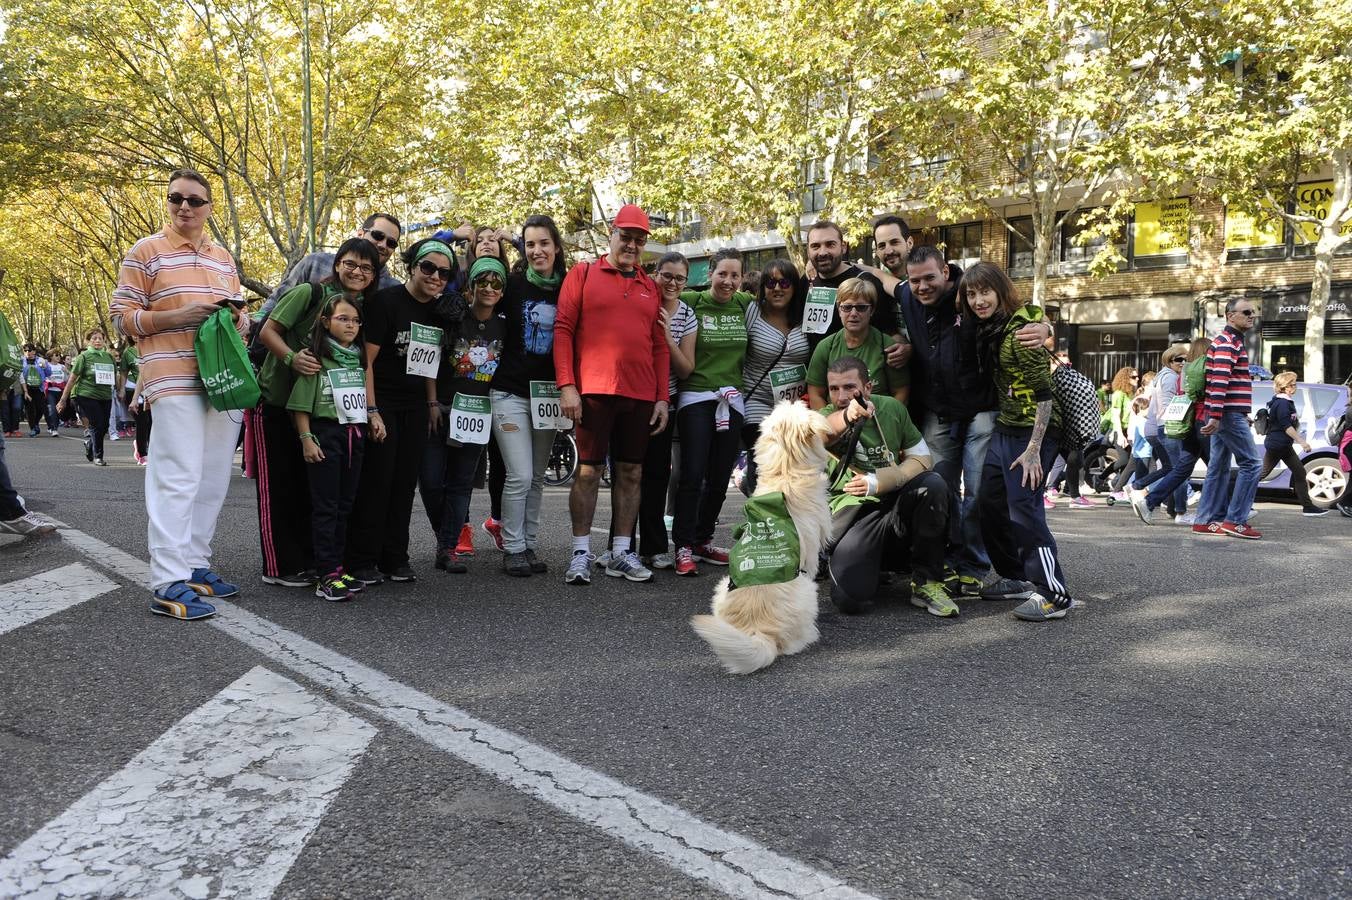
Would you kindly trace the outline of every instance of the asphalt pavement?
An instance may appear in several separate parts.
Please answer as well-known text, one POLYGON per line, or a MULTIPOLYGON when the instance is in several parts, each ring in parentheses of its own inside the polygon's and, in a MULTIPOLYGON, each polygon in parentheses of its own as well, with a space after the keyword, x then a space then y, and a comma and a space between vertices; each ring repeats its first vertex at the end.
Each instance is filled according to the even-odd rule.
MULTIPOLYGON (((29 507, 71 526, 57 536, 0 542, 0 895, 120 895, 161 889, 174 896, 381 897, 653 897, 752 896, 1001 897, 1331 897, 1352 895, 1347 834, 1352 833, 1352 681, 1348 568, 1352 522, 1338 515, 1306 520, 1294 504, 1260 502, 1261 542, 1193 537, 1184 526, 1141 526, 1127 506, 1050 512, 1070 589, 1083 603, 1064 620, 1034 625, 1011 618, 1011 604, 968 600, 957 619, 937 620, 888 587, 869 616, 838 616, 822 588, 821 643, 748 678, 725 675, 686 621, 706 609, 718 570, 639 585, 597 575, 589 588, 562 584, 569 544, 565 488, 547 491, 542 556, 552 571, 526 580, 507 578, 482 531, 468 576, 432 569, 433 539, 420 507, 414 509, 415 584, 382 586, 345 605, 262 584, 253 483, 236 475, 217 533, 213 566, 245 589, 210 625, 152 617, 135 573, 146 557, 143 470, 132 462, 130 441, 109 444, 107 469, 85 463, 78 439, 10 439, 6 462, 29 507), (179 842, 159 837, 165 814, 179 842)), ((722 515, 724 540, 742 505, 733 491, 722 515)), ((482 522, 488 495, 476 491, 471 515, 482 522)))

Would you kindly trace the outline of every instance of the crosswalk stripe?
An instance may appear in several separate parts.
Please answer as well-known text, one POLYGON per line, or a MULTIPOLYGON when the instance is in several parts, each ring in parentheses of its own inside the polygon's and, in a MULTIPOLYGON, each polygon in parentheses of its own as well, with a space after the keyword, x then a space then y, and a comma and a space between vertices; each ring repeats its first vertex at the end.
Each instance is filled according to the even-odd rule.
POLYGON ((183 719, 0 862, 0 896, 268 896, 277 888, 376 732, 373 726, 306 691, 300 684, 257 666, 183 719))
MULTIPOLYGON (((744 836, 718 828, 689 813, 486 722, 223 600, 212 600, 220 614, 207 623, 293 671, 314 680, 435 747, 685 873, 735 897, 801 897, 866 900, 870 898, 828 874, 773 851, 744 836)), ((127 555, 87 535, 77 533, 81 551, 120 574, 119 560, 127 555)), ((75 530, 63 528, 62 535, 69 540, 75 530)))
POLYGON ((0 585, 0 635, 117 589, 118 585, 81 563, 75 563, 24 579, 0 585))

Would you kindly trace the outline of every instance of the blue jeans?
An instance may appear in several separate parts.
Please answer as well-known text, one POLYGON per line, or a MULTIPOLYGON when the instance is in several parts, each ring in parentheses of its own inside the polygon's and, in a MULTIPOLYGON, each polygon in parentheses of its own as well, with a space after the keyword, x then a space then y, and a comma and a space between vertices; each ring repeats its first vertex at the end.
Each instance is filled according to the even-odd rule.
POLYGON ((1146 498, 1147 507, 1154 509, 1162 504, 1172 491, 1173 497, 1173 507, 1176 515, 1182 515, 1186 510, 1188 482, 1198 459, 1197 455, 1187 450, 1182 439, 1166 436, 1161 429, 1158 439, 1164 446, 1171 464, 1166 474, 1151 486, 1146 498))
POLYGON ((934 460, 934 468, 945 480, 949 488, 950 504, 950 542, 953 546, 947 563, 960 574, 983 578, 992 568, 982 533, 978 503, 982 482, 982 474, 997 414, 994 410, 977 414, 965 425, 941 422, 935 413, 927 412, 924 418, 922 434, 934 460))
POLYGON ((1225 521, 1245 525, 1256 494, 1261 467, 1261 460, 1257 453, 1246 415, 1236 412, 1225 412, 1219 421, 1219 429, 1210 436, 1211 454, 1196 520, 1199 524, 1225 521), (1226 492, 1232 456, 1236 462, 1239 471, 1232 491, 1226 492))

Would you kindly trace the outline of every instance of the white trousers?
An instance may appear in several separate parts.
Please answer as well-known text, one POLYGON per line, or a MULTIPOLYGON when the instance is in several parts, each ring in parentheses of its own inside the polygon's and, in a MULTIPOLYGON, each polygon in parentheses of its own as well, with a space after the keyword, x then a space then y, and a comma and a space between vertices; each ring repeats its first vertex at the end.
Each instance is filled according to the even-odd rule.
POLYGON ((151 587, 157 591, 177 581, 187 580, 194 569, 208 567, 211 542, 230 481, 232 461, 240 424, 230 418, 239 414, 213 410, 204 395, 170 395, 153 401, 154 428, 151 433, 145 486, 151 587))

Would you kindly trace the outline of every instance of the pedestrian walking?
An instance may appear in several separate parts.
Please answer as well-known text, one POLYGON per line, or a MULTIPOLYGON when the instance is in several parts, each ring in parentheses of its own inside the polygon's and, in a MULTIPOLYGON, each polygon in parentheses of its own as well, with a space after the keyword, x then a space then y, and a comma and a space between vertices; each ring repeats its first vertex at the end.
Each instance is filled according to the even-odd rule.
POLYGON ((1286 371, 1277 374, 1274 379, 1274 397, 1267 403, 1268 427, 1264 440, 1264 454, 1258 483, 1265 481, 1279 462, 1285 464, 1289 471, 1291 486, 1301 504, 1303 516, 1320 517, 1330 512, 1315 505, 1310 498, 1305 469, 1300 455, 1294 448, 1299 444, 1307 454, 1311 451, 1309 440, 1299 431, 1300 419, 1295 402, 1297 377, 1294 372, 1286 371))
POLYGON ((1199 434, 1210 441, 1211 453, 1193 532, 1202 535, 1222 535, 1251 540, 1261 539, 1261 533, 1247 524, 1259 481, 1261 462, 1256 452, 1248 418, 1251 409, 1252 381, 1244 336, 1257 322, 1257 307, 1248 298, 1235 298, 1226 303, 1226 327, 1213 340, 1206 353, 1204 423, 1199 434), (1232 456, 1239 471, 1232 490, 1227 490, 1232 456))
POLYGON ((58 403, 58 413, 64 409, 72 396, 86 427, 85 454, 87 460, 97 466, 105 466, 104 445, 110 422, 116 367, 116 360, 106 349, 107 339, 101 328, 94 328, 85 334, 87 347, 73 360, 67 384, 58 403))

